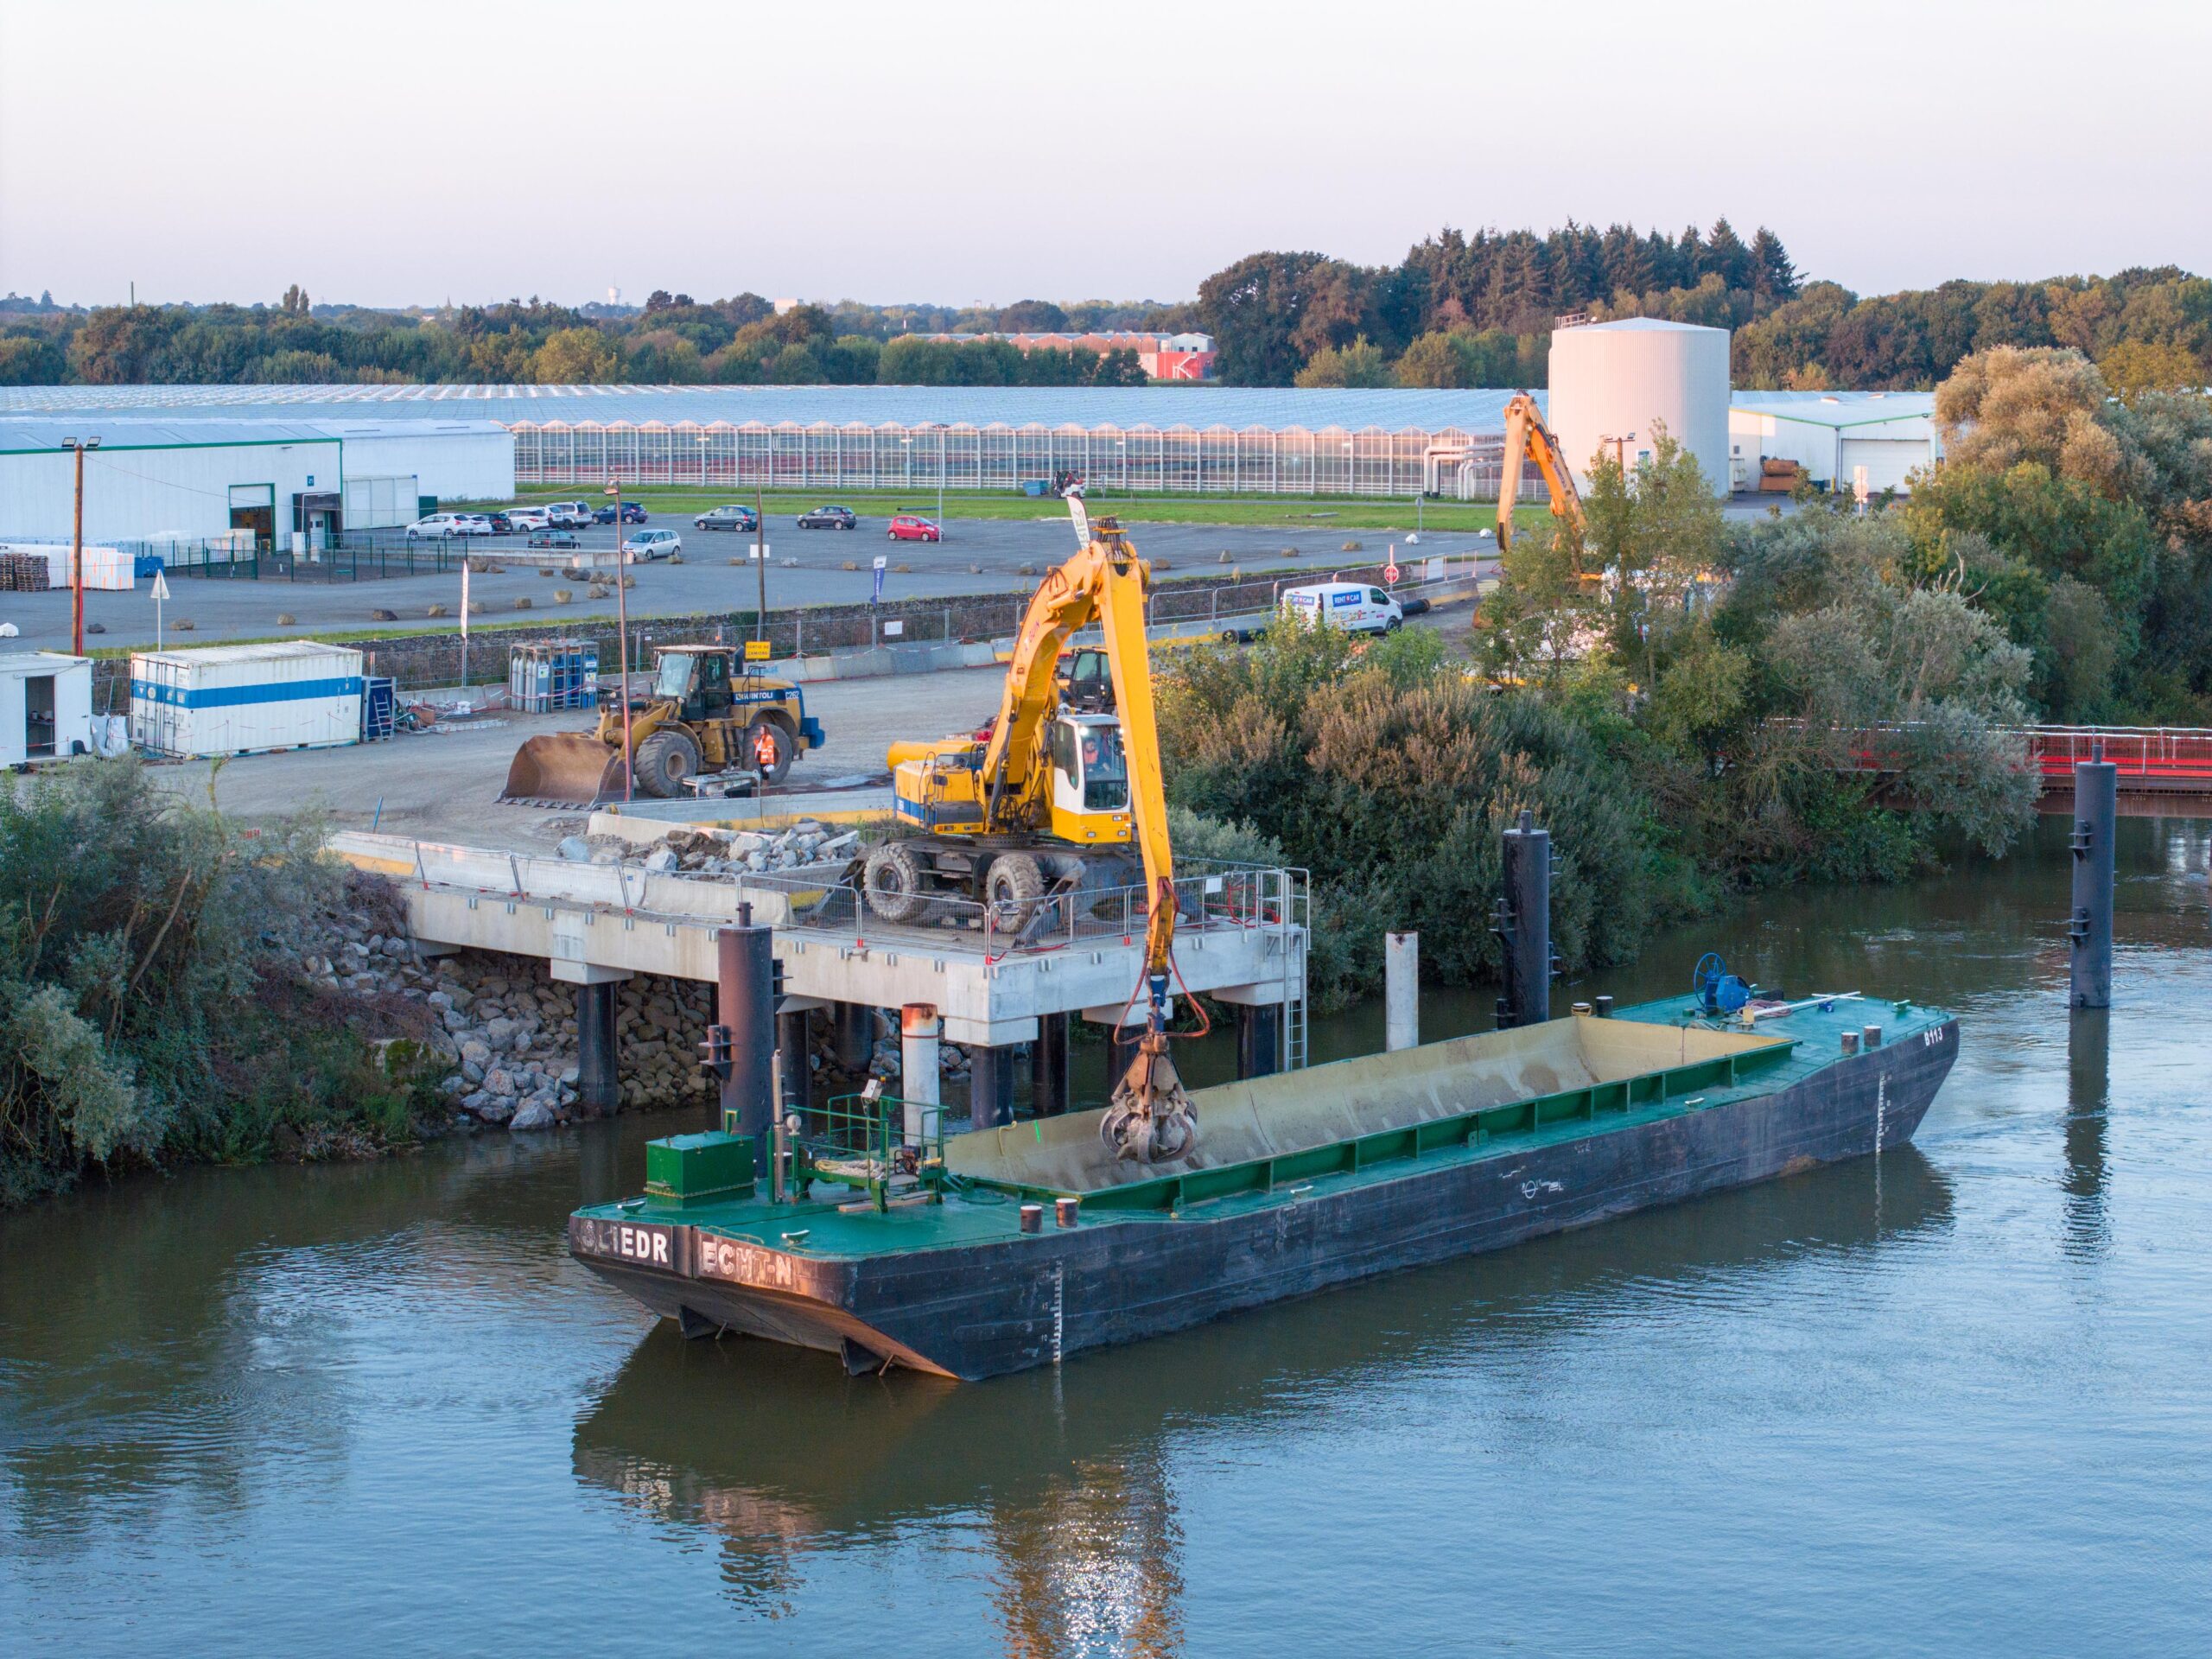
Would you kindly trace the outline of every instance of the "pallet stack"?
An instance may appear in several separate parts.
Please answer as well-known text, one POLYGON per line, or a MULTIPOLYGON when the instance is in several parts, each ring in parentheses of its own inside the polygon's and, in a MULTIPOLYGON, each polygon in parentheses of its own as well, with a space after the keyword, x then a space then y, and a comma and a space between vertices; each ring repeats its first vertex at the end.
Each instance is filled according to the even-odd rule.
POLYGON ((43 592, 48 588, 50 582, 50 563, 44 555, 9 551, 0 554, 0 592, 43 592))

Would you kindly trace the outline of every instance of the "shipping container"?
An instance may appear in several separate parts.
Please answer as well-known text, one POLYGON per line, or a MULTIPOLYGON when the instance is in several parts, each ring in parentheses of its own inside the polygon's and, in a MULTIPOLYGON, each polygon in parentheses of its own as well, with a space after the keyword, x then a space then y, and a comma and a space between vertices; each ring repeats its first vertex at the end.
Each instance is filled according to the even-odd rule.
POLYGON ((0 654, 0 766, 18 766, 92 753, 91 659, 47 651, 0 654))
POLYGON ((140 747, 168 756, 199 757, 353 744, 360 740, 363 656, 359 650, 303 640, 248 645, 134 653, 131 660, 130 715, 132 741, 140 747))

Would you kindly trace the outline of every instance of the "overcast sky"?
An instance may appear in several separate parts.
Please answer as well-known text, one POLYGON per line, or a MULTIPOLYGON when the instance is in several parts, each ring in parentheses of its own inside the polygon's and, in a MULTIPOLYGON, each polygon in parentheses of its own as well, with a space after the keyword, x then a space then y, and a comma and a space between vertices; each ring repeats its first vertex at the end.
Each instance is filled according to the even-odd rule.
POLYGON ((1437 227, 1605 223, 1771 225, 1805 270, 1869 293, 1967 277, 2030 277, 2169 263, 2212 271, 2212 125, 2202 81, 2212 55, 2212 3, 1866 0, 1840 7, 1638 3, 1116 3, 754 4, 381 0, 371 6, 240 0, 0 0, 0 287, 82 302, 270 300, 296 280, 316 299, 387 304, 541 296, 569 302, 650 291, 953 302, 1191 296, 1208 273, 1255 249, 1313 249, 1365 263, 1391 262, 1437 227))

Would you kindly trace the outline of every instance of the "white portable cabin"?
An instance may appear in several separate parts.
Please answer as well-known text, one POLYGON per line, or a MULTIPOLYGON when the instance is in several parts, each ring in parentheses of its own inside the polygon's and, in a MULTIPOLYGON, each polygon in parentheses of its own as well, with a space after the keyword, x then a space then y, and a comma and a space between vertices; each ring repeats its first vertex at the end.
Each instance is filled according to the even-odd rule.
POLYGON ((49 651, 0 654, 0 766, 20 766, 92 753, 92 667, 91 659, 49 651))
POLYGON ((247 645, 133 653, 131 663, 130 734, 133 745, 162 754, 190 758, 355 744, 360 738, 363 656, 359 650, 300 640, 247 645))

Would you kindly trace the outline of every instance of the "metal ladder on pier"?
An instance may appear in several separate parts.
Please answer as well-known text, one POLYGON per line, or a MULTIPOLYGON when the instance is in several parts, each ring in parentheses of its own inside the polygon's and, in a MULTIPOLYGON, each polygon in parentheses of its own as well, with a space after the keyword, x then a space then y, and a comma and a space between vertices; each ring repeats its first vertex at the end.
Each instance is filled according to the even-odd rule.
POLYGON ((1279 1029, 1281 1070, 1301 1070, 1308 1064, 1306 963, 1311 918, 1310 878, 1306 870, 1286 868, 1279 872, 1282 880, 1279 919, 1282 947, 1280 956, 1282 989, 1279 1029))

